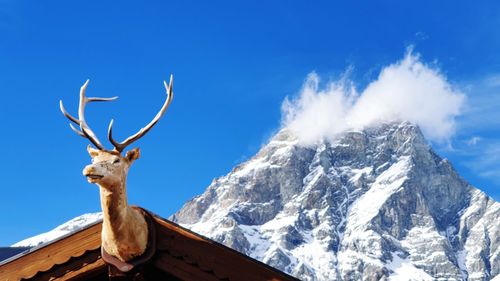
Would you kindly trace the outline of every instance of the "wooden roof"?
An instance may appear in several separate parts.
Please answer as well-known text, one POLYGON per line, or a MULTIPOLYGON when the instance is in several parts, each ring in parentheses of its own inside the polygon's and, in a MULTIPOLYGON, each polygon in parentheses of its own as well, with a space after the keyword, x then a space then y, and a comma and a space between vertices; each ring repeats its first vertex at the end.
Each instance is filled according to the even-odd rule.
MULTIPOLYGON (((214 281, 219 280, 275 280, 298 280, 288 275, 225 246, 190 231, 170 221, 154 216, 157 240, 155 257, 144 266, 146 274, 145 279, 178 280, 214 281)), ((0 264, 0 280, 14 281, 21 280, 108 280, 108 266, 101 257, 101 222, 60 239, 54 242, 14 257, 0 264)))

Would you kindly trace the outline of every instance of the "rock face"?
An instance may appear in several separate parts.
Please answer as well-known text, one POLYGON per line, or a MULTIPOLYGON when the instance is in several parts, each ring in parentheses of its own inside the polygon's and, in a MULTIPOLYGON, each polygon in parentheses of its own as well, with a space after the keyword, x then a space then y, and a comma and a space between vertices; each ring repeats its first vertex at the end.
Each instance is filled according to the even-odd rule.
POLYGON ((324 142, 308 147, 300 146, 294 136, 285 129, 279 132, 255 157, 233 169, 228 175, 214 180, 204 193, 188 202, 171 219, 191 229, 303 280, 489 280, 500 274, 500 204, 466 182, 458 175, 449 162, 434 153, 416 126, 406 122, 382 124, 362 131, 352 131, 341 134, 335 142, 324 142))

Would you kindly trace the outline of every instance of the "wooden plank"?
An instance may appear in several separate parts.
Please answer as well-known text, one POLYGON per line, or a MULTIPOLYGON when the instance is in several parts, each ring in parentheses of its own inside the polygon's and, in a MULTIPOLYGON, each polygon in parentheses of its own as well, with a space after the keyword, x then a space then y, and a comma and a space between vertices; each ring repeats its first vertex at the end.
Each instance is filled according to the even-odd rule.
POLYGON ((183 261, 184 260, 177 259, 169 255, 162 254, 157 258, 155 259, 154 264, 157 268, 162 269, 179 279, 186 281, 219 281, 221 280, 211 273, 202 271, 198 268, 183 261))
POLYGON ((107 266, 101 258, 100 249, 85 253, 82 257, 72 258, 66 263, 61 265, 56 265, 46 272, 40 272, 31 279, 42 281, 43 280, 52 280, 56 281, 69 280, 80 280, 88 278, 87 280, 91 280, 91 277, 103 273, 101 274, 107 275, 107 266))

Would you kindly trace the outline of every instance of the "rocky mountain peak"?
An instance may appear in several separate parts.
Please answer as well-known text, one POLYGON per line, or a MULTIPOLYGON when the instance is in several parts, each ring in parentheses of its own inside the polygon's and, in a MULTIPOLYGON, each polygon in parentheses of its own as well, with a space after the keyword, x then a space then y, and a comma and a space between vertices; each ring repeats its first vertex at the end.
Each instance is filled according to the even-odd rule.
POLYGON ((455 171, 449 162, 433 152, 418 127, 408 122, 390 122, 359 130, 346 131, 333 140, 324 140, 313 145, 303 146, 290 130, 282 129, 252 158, 238 166, 225 176, 214 180, 204 193, 188 202, 171 218, 176 222, 262 261, 305 280, 379 280, 383 278, 402 280, 400 276, 413 276, 417 281, 438 278, 461 280, 488 280, 500 272, 500 228, 497 222, 500 217, 500 204, 465 182, 455 171))

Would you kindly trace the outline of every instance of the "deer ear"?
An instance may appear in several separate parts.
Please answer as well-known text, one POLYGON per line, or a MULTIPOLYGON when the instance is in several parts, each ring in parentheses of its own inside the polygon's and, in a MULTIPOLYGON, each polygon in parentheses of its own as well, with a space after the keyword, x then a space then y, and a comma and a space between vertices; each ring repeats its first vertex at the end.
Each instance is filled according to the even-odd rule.
POLYGON ((92 158, 98 155, 99 154, 99 150, 92 148, 93 147, 89 144, 87 147, 87 150, 90 155, 92 158))
POLYGON ((129 150, 126 154, 126 158, 130 161, 128 162, 132 162, 134 161, 140 157, 140 152, 139 148, 133 148, 135 149, 129 150))

